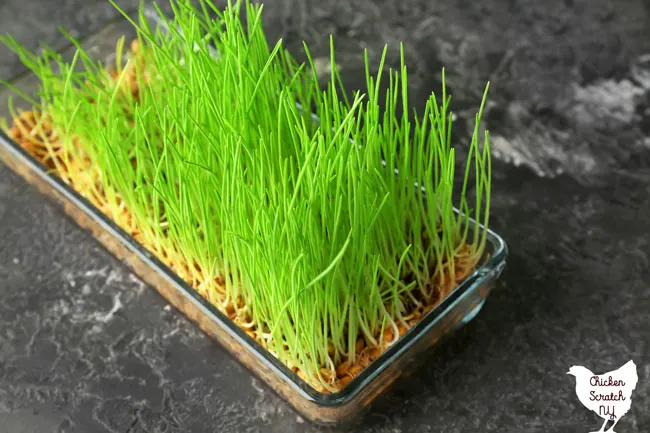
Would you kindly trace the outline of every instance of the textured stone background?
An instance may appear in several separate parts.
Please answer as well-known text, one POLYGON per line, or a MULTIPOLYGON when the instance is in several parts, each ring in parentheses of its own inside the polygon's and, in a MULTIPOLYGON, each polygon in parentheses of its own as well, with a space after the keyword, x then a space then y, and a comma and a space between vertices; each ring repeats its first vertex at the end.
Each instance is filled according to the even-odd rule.
MULTIPOLYGON (((494 137, 493 227, 508 240, 512 255, 503 279, 476 320, 434 351, 420 372, 399 382, 388 397, 378 403, 355 432, 584 432, 598 429, 600 420, 577 401, 572 378, 564 374, 572 364, 586 365, 597 373, 613 370, 632 358, 638 365, 639 381, 630 411, 616 427, 619 432, 650 432, 650 269, 648 255, 650 251, 650 7, 646 1, 571 0, 548 2, 529 0, 444 1, 337 1, 278 0, 266 2, 267 29, 273 37, 283 37, 296 56, 301 56, 300 41, 306 40, 318 56, 327 54, 328 34, 334 34, 345 81, 359 83, 361 49, 367 46, 374 61, 385 43, 391 45, 390 65, 398 63, 397 42, 404 40, 412 79, 412 103, 421 106, 429 92, 438 88, 441 67, 445 65, 461 130, 472 115, 487 79, 493 81, 487 123, 494 137)), ((0 432, 314 432, 320 430, 301 419, 281 400, 142 283, 33 188, 0 163, 0 432)), ((35 48, 40 40, 61 48, 65 46, 57 28, 63 26, 79 37, 96 31, 118 15, 105 0, 0 0, 0 33, 13 33, 20 41, 35 48)), ((24 71, 17 60, 0 47, 0 78, 9 79, 24 71)), ((129 9, 138 2, 120 0, 129 9)))

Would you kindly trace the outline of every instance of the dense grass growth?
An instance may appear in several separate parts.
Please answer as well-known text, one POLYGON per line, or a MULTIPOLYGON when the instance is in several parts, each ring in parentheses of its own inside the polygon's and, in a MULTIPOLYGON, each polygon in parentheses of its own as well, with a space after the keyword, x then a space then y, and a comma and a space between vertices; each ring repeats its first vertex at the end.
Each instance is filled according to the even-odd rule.
POLYGON ((40 78, 43 87, 35 106, 49 118, 60 144, 57 172, 86 196, 101 197, 102 203, 138 233, 138 240, 175 263, 184 263, 183 275, 209 300, 223 310, 233 310, 234 319, 288 365, 297 368, 308 381, 331 390, 337 389, 335 369, 343 360, 354 361, 359 338, 368 346, 382 346, 381 335, 398 336, 414 308, 430 304, 448 293, 477 263, 485 250, 486 231, 468 232, 467 217, 471 215, 488 227, 490 193, 490 163, 487 136, 479 140, 480 105, 465 171, 457 174, 447 90, 428 99, 425 111, 412 122, 396 113, 410 111, 403 51, 400 70, 382 74, 386 51, 376 74, 366 63, 368 88, 346 100, 332 50, 330 87, 321 91, 311 61, 301 66, 278 43, 269 45, 263 29, 261 7, 238 1, 221 12, 208 0, 202 0, 197 8, 183 2, 174 2, 174 17, 167 20, 168 33, 150 27, 143 15, 138 23, 139 49, 123 64, 124 40, 117 45, 117 63, 109 68, 91 59, 80 47, 73 61, 66 64, 52 49, 36 56, 10 37, 3 39, 40 78), (454 178, 464 179, 460 199, 453 201, 454 178), (320 122, 314 123, 310 113, 301 111, 297 105, 314 108, 320 122), (388 92, 379 94, 381 80, 389 80, 388 92), (247 23, 241 23, 242 5, 247 12, 247 23), (476 199, 470 204, 467 197, 471 189, 476 199))

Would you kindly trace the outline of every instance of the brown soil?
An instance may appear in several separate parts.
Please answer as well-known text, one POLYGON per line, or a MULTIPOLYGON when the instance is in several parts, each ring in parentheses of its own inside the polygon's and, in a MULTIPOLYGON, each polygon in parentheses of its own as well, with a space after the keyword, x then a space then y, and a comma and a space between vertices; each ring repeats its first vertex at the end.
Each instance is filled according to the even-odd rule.
MULTIPOLYGON (((197 264, 180 260, 177 254, 169 254, 165 247, 157 247, 151 243, 145 241, 128 210, 118 198, 118 205, 109 203, 101 185, 101 174, 95 165, 79 151, 75 158, 65 152, 61 140, 47 116, 35 111, 27 111, 14 118, 8 135, 40 162, 88 200, 140 243, 146 247, 177 274, 263 346, 268 347, 265 340, 259 338, 255 324, 251 323, 250 316, 244 313, 242 301, 227 298, 224 293, 223 280, 217 279, 209 286, 216 286, 217 290, 207 290, 201 269, 197 264), (215 293, 224 295, 215 299, 215 293)), ((377 345, 369 345, 361 337, 357 342, 355 360, 343 359, 336 367, 335 372, 322 368, 321 373, 332 389, 340 390, 397 340, 420 321, 424 315, 432 309, 472 272, 477 262, 468 245, 453 266, 445 266, 426 291, 430 296, 421 295, 417 300, 420 306, 411 303, 412 309, 404 323, 398 323, 397 330, 399 335, 394 335, 394 330, 386 329, 382 335, 376 335, 377 345), (449 276, 453 268, 455 273, 449 276)), ((289 367, 317 390, 323 392, 331 392, 318 382, 310 381, 298 368, 289 367)), ((124 82, 137 98, 137 81, 132 75, 124 82)), ((131 46, 134 53, 138 48, 135 44, 131 46)))

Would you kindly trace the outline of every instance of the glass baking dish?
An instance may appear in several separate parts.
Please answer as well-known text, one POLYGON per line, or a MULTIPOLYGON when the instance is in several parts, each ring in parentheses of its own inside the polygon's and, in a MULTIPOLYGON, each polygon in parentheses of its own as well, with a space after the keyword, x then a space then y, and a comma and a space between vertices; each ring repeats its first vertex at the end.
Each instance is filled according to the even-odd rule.
MULTIPOLYGON (((336 424, 359 419, 361 413, 403 373, 411 371, 422 358, 422 353, 441 339, 470 321, 476 316, 505 266, 507 254, 506 244, 495 232, 488 231, 486 253, 481 265, 446 298, 422 318, 416 325, 385 351, 340 391, 330 394, 318 392, 299 377, 200 295, 157 258, 55 175, 51 173, 4 133, 0 133, 0 159, 22 177, 62 205, 66 213, 85 229, 91 232, 104 247, 121 260, 179 310, 195 323, 207 334, 219 342, 271 388, 283 397, 299 412, 311 421, 322 424, 336 424)), ((94 58, 108 61, 114 56, 117 40, 124 35, 128 40, 135 37, 135 30, 127 20, 121 18, 81 41, 82 45, 94 58)), ((38 80, 32 74, 24 74, 11 82, 12 86, 28 94, 33 94, 38 88, 38 80)), ((0 116, 11 120, 7 102, 12 91, 4 86, 0 91, 0 116)), ((72 48, 61 52, 64 58, 71 60, 75 52, 72 48)), ((22 100, 15 98, 14 107, 30 109, 22 100)), ((477 223, 472 219, 472 229, 477 229, 477 223)))

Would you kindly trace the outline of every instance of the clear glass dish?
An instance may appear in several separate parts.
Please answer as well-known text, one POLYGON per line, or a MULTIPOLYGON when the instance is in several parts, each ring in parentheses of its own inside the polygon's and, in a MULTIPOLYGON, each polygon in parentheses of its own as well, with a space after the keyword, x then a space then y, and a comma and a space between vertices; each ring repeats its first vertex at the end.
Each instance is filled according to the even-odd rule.
MULTIPOLYGON (((44 167, 4 133, 0 133, 0 159, 39 190, 59 202, 67 213, 82 227, 90 231, 101 244, 131 268, 145 281, 201 328, 204 332, 227 348, 233 355, 304 416, 314 422, 322 424, 336 424, 354 420, 403 373, 411 371, 422 358, 421 354, 444 337, 466 324, 476 316, 505 266, 508 248, 502 238, 492 231, 488 231, 488 244, 485 258, 477 269, 445 299, 422 318, 420 322, 399 339, 340 391, 332 394, 319 393, 300 378, 182 280, 171 270, 86 200, 44 167)), ((124 19, 120 19, 82 41, 82 45, 97 59, 109 59, 114 56, 116 43, 120 36, 135 37, 134 28, 124 19)), ((12 81, 12 85, 29 94, 38 90, 38 80, 32 74, 25 74, 12 81)), ((8 88, 0 88, 0 117, 10 118, 7 102, 11 92, 8 88)), ((62 52, 64 58, 71 59, 74 54, 73 48, 62 52)), ((15 107, 31 108, 15 97, 15 107)), ((473 230, 477 227, 476 222, 472 220, 473 230)))

